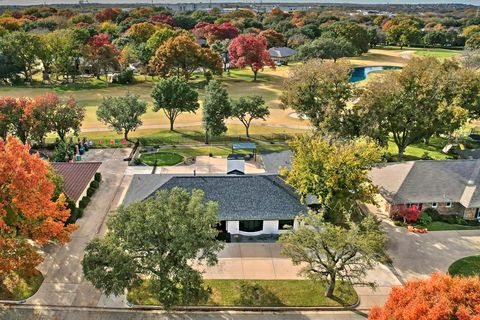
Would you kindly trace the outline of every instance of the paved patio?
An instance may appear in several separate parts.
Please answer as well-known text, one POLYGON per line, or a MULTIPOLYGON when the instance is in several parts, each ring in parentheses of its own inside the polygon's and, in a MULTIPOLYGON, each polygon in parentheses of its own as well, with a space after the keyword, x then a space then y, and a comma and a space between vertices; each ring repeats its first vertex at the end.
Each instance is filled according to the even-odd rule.
MULTIPOLYGON (((198 174, 226 174, 227 170, 227 158, 216 156, 217 157, 202 156, 198 156, 193 164, 185 165, 187 164, 181 164, 173 166, 169 166, 157 167, 156 174, 194 174, 195 171, 198 174)), ((265 171, 261 163, 260 157, 258 157, 257 162, 249 161, 245 163, 245 174, 253 174, 264 173, 265 171)), ((126 169, 125 173, 126 175, 141 174, 151 174, 153 170, 153 166, 131 166, 126 169)))

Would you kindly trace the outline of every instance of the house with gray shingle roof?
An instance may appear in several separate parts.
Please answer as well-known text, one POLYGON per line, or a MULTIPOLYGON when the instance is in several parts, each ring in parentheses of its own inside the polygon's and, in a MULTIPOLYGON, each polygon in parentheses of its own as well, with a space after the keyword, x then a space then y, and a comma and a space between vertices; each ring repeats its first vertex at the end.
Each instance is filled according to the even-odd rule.
POLYGON ((222 230, 234 234, 253 236, 264 234, 279 234, 288 226, 296 228, 295 216, 307 212, 307 207, 301 203, 297 194, 277 175, 230 175, 186 176, 174 175, 141 174, 132 176, 132 181, 123 201, 124 206, 140 201, 154 195, 158 190, 164 189, 168 190, 178 186, 190 192, 195 189, 202 189, 205 194, 205 200, 218 202, 219 207, 219 218, 222 230))
POLYGON ((480 160, 444 160, 440 161, 423 160, 398 163, 391 163, 372 169, 370 173, 370 178, 373 184, 377 186, 384 201, 384 210, 390 214, 400 206, 408 207, 414 204, 422 210, 428 208, 434 208, 441 214, 456 214, 468 220, 480 219, 480 160))

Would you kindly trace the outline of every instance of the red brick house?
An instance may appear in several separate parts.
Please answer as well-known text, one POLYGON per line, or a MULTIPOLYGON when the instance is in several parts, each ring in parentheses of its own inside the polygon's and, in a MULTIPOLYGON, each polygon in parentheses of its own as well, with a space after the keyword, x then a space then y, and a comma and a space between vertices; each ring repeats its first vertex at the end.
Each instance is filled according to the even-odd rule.
POLYGON ((456 214, 468 220, 480 219, 480 160, 423 160, 398 163, 391 163, 372 169, 369 175, 372 183, 379 188, 381 207, 385 212, 390 214, 398 207, 416 205, 419 209, 434 208, 441 214, 456 214))

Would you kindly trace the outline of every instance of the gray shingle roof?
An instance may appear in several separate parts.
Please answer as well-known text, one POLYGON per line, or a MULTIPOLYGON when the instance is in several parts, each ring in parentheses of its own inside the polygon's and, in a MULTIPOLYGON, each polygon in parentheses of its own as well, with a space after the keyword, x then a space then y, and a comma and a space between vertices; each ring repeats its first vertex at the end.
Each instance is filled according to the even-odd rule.
POLYGON ((413 161, 401 163, 391 163, 371 170, 370 175, 373 184, 378 186, 382 195, 393 204, 410 203, 453 202, 459 202, 465 207, 476 207, 480 206, 480 191, 477 186, 480 186, 480 160, 446 160, 444 161, 413 161))
POLYGON ((266 172, 274 174, 278 174, 280 168, 285 167, 289 169, 291 168, 291 164, 293 153, 291 150, 287 150, 283 151, 277 152, 272 152, 262 151, 261 154, 263 162, 266 172))
POLYGON ((219 214, 220 220, 267 220, 292 219, 300 213, 306 213, 306 207, 300 203, 298 196, 276 175, 254 175, 234 176, 230 175, 212 176, 177 176, 155 175, 134 175, 124 200, 124 205, 128 205, 134 202, 140 201, 150 196, 160 189, 170 189, 174 187, 181 187, 187 190, 200 189, 205 192, 205 199, 219 202, 219 214))
POLYGON ((296 52, 295 50, 288 47, 273 47, 269 49, 268 50, 268 51, 271 57, 274 58, 284 58, 292 56, 296 54, 296 52))

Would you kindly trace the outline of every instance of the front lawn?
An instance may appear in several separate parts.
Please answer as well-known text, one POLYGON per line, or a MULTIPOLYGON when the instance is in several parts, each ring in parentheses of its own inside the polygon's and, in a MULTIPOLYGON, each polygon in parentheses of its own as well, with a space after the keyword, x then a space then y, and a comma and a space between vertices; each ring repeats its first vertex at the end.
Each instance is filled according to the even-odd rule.
MULTIPOLYGON (((211 294, 207 301, 200 302, 196 305, 221 306, 244 306, 267 307, 295 306, 314 307, 323 306, 321 307, 349 306, 355 304, 358 299, 357 295, 352 286, 346 283, 338 283, 334 293, 336 297, 335 300, 324 297, 324 292, 326 287, 325 283, 318 283, 307 280, 204 280, 206 286, 211 288, 211 294)), ((159 303, 150 293, 149 281, 147 279, 138 287, 131 289, 128 294, 128 300, 134 304, 145 305, 159 305, 159 303)))
POLYGON ((26 299, 30 297, 37 292, 44 279, 40 271, 34 270, 32 275, 28 275, 21 273, 13 273, 5 277, 3 283, 0 282, 0 300, 12 300, 17 301, 26 299))
POLYGON ((425 225, 416 225, 417 228, 425 228, 429 231, 441 231, 460 230, 477 230, 480 228, 473 226, 458 224, 453 224, 441 221, 432 221, 432 222, 425 225))
POLYGON ((152 165, 163 166, 171 166, 179 163, 183 161, 183 156, 179 155, 180 154, 169 152, 165 152, 161 151, 163 152, 149 153, 141 154, 140 156, 140 160, 147 165, 154 166, 152 165))
POLYGON ((458 260, 453 263, 448 269, 448 273, 455 276, 480 276, 480 256, 470 256, 458 260))

